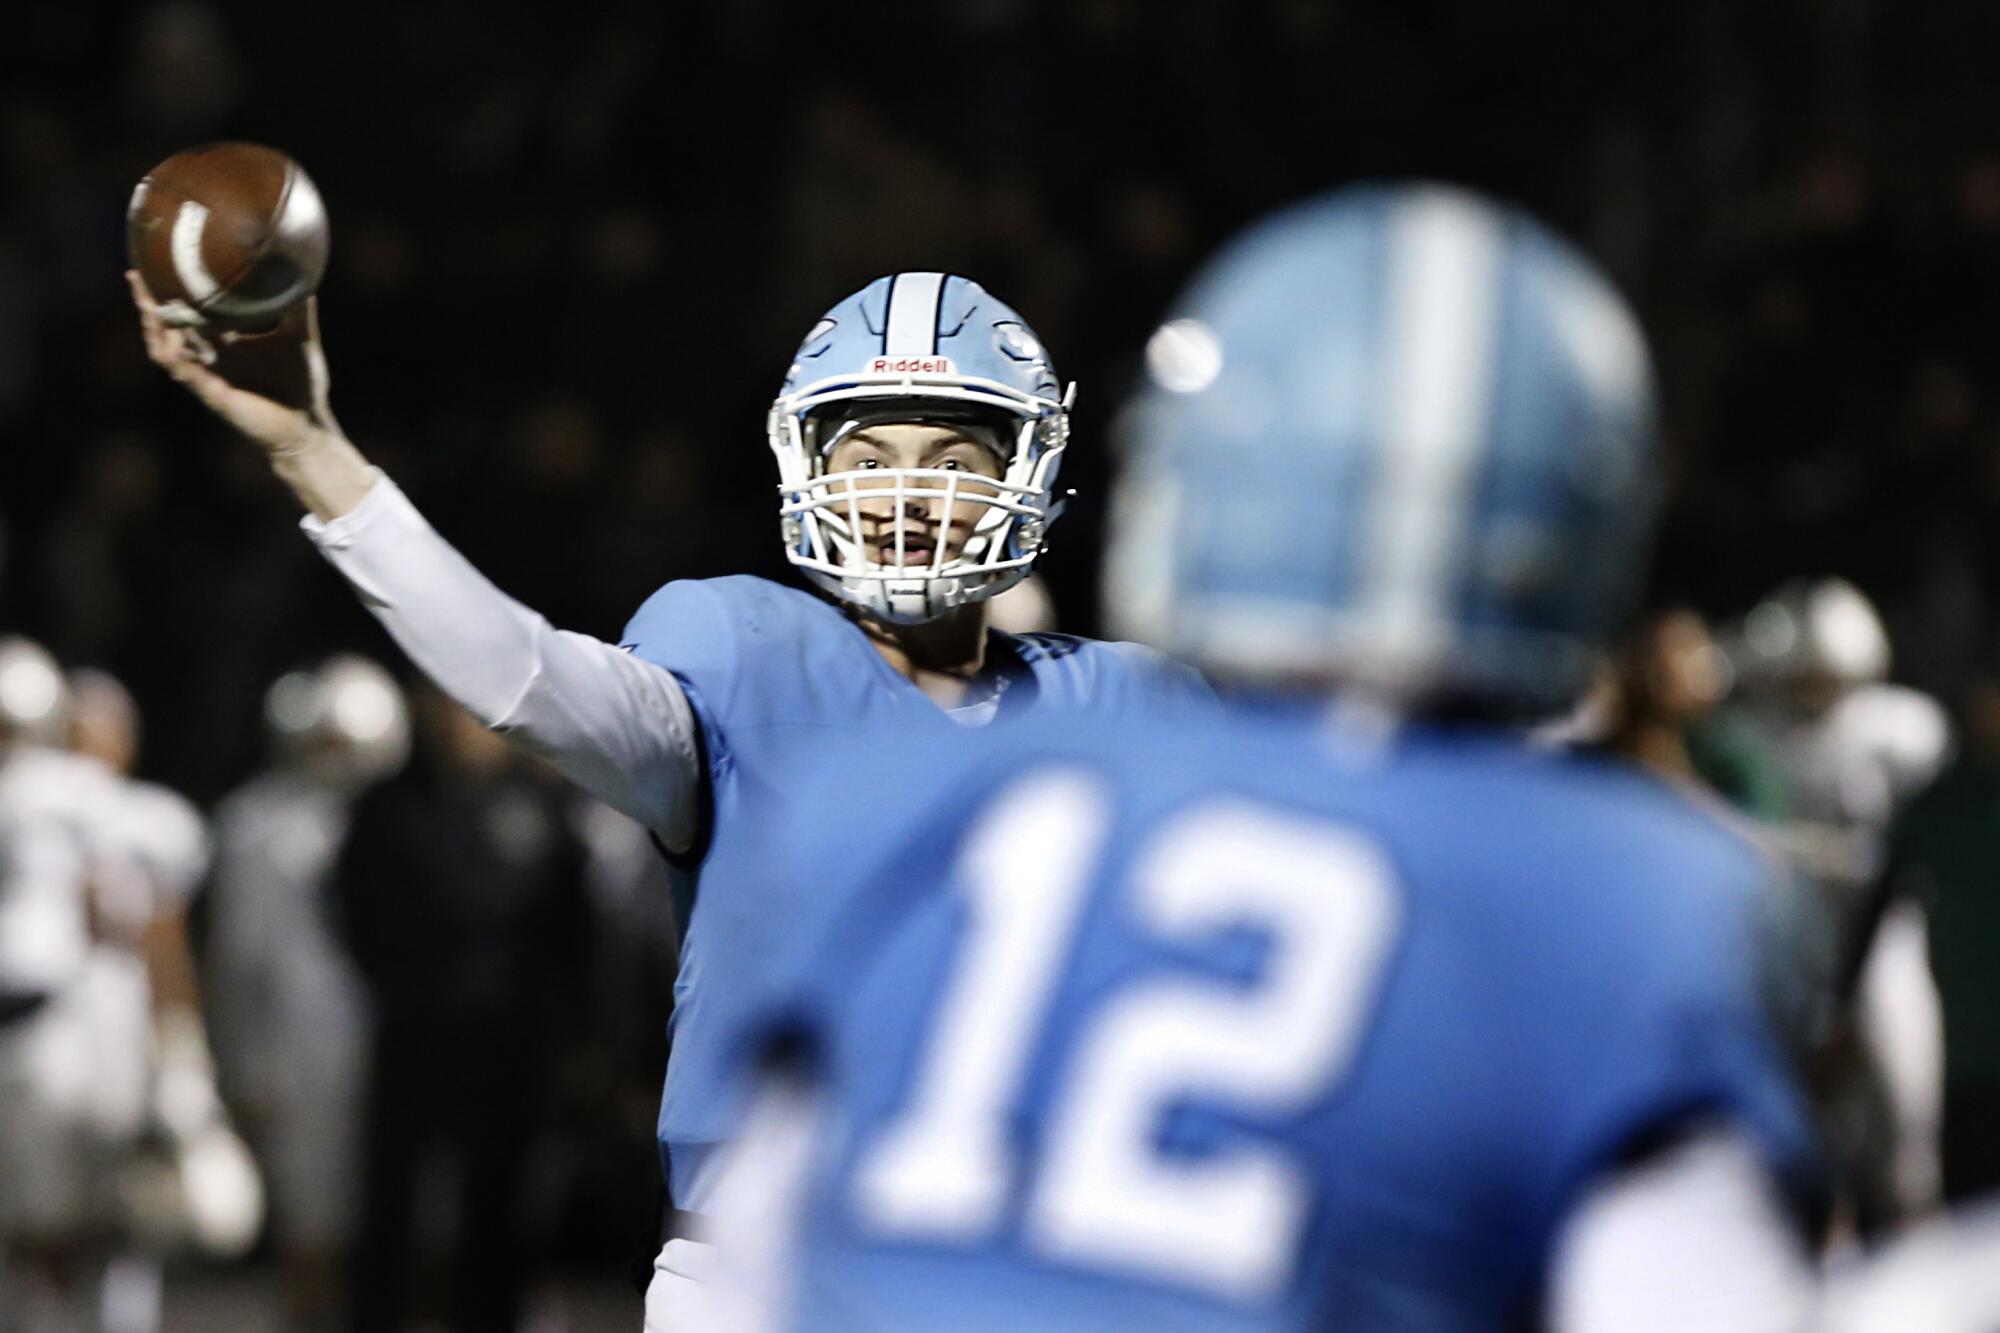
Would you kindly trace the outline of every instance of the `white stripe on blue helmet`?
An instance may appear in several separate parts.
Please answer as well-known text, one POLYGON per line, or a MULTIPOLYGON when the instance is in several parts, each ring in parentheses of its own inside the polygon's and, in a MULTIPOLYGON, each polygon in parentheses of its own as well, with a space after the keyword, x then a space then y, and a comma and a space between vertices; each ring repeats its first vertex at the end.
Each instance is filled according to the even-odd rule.
POLYGON ((1061 506, 1052 495, 1068 435, 1073 386, 1065 390, 1037 337, 1016 312, 964 276, 909 271, 880 278, 829 309, 802 343, 770 412, 767 434, 780 470, 781 520, 787 557, 822 588, 882 618, 903 624, 932 620, 961 605, 989 598, 1024 578, 1061 506), (966 492, 959 477, 928 469, 876 469, 868 474, 868 486, 944 507, 941 526, 949 528, 951 509, 966 505, 977 512, 970 541, 949 560, 942 545, 925 567, 877 564, 857 537, 854 478, 824 470, 834 442, 858 424, 886 421, 976 423, 988 428, 1004 457, 1001 481, 966 492))
POLYGON ((1528 218, 1455 189, 1410 186, 1356 188, 1283 212, 1235 240, 1197 279, 1147 349, 1150 384, 1127 411, 1119 433, 1126 446, 1106 575, 1106 605, 1118 631, 1237 677, 1334 679, 1395 704, 1447 694, 1557 707, 1583 688, 1596 649, 1620 626, 1644 571, 1656 498, 1651 368, 1635 320, 1593 265, 1528 218))

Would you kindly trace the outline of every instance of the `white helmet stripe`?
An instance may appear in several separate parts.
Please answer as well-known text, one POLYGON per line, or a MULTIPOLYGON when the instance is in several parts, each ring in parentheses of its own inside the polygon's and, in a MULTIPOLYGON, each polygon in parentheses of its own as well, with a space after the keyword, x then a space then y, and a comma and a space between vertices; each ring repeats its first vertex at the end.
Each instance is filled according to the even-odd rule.
POLYGON ((1362 531, 1360 609, 1375 651, 1418 669, 1446 650, 1453 622, 1449 582, 1459 563, 1455 542, 1468 528, 1463 520, 1490 407, 1503 236, 1500 222, 1491 212, 1452 191, 1428 190, 1398 207, 1387 236, 1384 325, 1386 359, 1380 387, 1381 441, 1362 531))
POLYGON ((938 316, 946 274, 934 272, 908 272, 895 275, 890 284, 883 351, 884 356, 933 356, 938 351, 938 316))

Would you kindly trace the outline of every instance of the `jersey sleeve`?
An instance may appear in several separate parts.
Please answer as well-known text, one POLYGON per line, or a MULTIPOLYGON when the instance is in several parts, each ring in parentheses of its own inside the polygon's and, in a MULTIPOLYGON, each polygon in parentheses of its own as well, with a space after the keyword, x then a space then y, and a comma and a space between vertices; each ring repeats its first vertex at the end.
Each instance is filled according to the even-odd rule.
POLYGON ((591 636, 556 630, 544 618, 500 591, 435 531, 388 477, 378 474, 374 487, 352 512, 330 521, 304 518, 304 530, 418 667, 483 722, 547 758, 565 775, 658 834, 670 847, 685 848, 694 837, 701 770, 695 718, 673 675, 591 636))
POLYGON ((621 636, 621 646, 639 660, 666 671, 674 679, 700 727, 709 772, 730 760, 727 720, 731 715, 744 665, 744 635, 755 630, 754 608, 734 606, 717 582, 684 580, 662 585, 637 611, 621 636))

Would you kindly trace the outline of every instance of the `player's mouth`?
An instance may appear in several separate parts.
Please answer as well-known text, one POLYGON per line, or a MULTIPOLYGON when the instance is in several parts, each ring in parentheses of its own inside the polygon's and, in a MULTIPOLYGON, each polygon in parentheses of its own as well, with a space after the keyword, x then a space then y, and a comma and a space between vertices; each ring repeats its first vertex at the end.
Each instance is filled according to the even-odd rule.
POLYGON ((906 537, 899 553, 894 543, 876 544, 873 549, 876 563, 884 565, 904 567, 929 564, 933 559, 936 549, 935 544, 927 539, 910 538, 906 537))

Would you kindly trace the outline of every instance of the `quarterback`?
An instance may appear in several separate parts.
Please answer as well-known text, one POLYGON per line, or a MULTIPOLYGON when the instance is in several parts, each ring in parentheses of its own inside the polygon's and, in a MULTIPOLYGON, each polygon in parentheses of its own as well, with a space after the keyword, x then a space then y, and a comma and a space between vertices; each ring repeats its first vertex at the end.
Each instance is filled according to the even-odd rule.
MULTIPOLYGON (((729 1136, 734 1115, 711 1033, 733 1025, 741 998, 735 975, 769 955, 799 909, 803 886, 751 881, 751 854, 791 835, 799 810, 818 798, 788 760, 801 740, 911 716, 945 727, 1063 705, 1112 710, 1152 694, 1202 688, 1150 650, 1052 635, 1007 636, 988 627, 989 598, 1025 577, 1060 507, 1053 490, 1068 439, 1070 399, 1039 340, 1019 315, 964 276, 912 271, 878 279, 828 310, 800 345, 766 424, 779 472, 783 548, 815 593, 748 577, 667 583, 636 612, 618 645, 558 629, 493 586, 427 524, 399 489, 363 459, 329 412, 326 365, 311 306, 272 338, 291 338, 301 362, 302 402, 284 403, 232 384, 224 354, 163 320, 136 273, 130 275, 151 359, 259 446, 308 511, 305 530, 417 665, 483 722, 523 743, 651 831, 679 870, 684 936, 659 1137, 675 1216, 703 1210, 715 1147, 729 1136)), ((692 1245, 678 1237, 653 1283, 671 1285, 692 1245)))
MULTIPOLYGON (((1133 636, 1194 660, 1231 685, 1230 708, 1172 719, 1028 718, 980 734, 871 736, 869 761, 931 779, 908 802, 865 809, 844 794, 810 811, 812 857, 783 871, 830 889, 799 923, 739 1058, 761 1065, 766 1091, 724 1169, 714 1295, 789 1289, 779 1306, 720 1306, 711 1327, 736 1329, 1302 1333, 1308 1331, 1793 1329, 1810 1295, 1795 1213, 1813 1209, 1816 1153, 1767 994, 1765 927, 1777 865, 1677 791, 1608 759, 1531 748, 1517 725, 1572 702, 1636 594, 1656 492, 1649 366, 1634 320, 1590 264, 1526 218, 1449 189, 1362 188, 1297 207, 1252 230, 1213 261, 1148 347, 1151 386, 1129 413, 1105 599, 1133 636)), ((818 759, 826 786, 856 761, 834 741, 818 759)))

